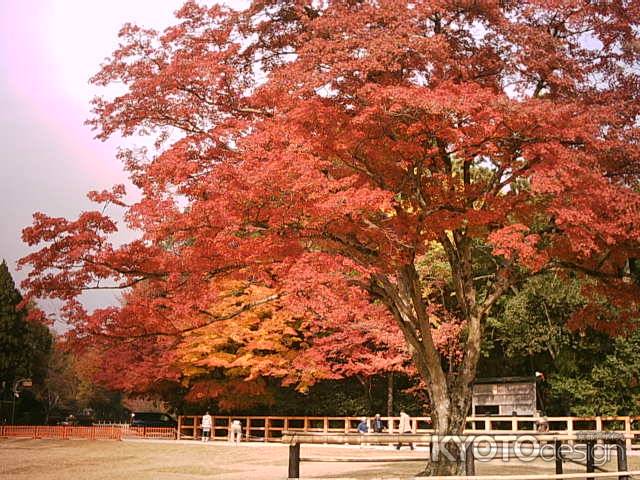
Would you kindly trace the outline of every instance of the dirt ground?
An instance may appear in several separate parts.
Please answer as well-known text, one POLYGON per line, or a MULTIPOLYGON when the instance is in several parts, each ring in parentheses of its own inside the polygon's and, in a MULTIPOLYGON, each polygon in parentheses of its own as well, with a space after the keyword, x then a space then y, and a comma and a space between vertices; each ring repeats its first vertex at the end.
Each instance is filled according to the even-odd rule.
MULTIPOLYGON (((0 441, 0 480, 164 480, 241 480, 250 479, 281 480, 287 478, 288 446, 277 444, 247 443, 236 446, 221 442, 202 443, 183 441, 121 441, 51 440, 6 439, 0 441)), ((317 479, 410 479, 425 466, 423 461, 395 463, 337 463, 303 462, 301 466, 301 477, 317 479)), ((318 446, 301 445, 301 457, 372 457, 376 458, 409 457, 427 457, 428 452, 421 449, 412 452, 405 448, 399 452, 389 447, 318 446)), ((525 464, 494 462, 488 463, 477 462, 477 474, 553 473, 554 464, 540 461, 525 464)), ((583 472, 585 467, 566 464, 564 472, 583 472)), ((631 456, 629 461, 631 469, 640 469, 640 458, 631 456)), ((615 471, 615 461, 604 468, 615 471)))

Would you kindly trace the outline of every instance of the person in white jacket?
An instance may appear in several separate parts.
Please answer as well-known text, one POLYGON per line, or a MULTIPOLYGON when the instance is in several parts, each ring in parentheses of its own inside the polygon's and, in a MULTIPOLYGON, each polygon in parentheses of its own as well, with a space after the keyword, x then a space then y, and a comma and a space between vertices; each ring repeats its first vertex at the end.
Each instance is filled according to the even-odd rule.
MULTIPOLYGON (((412 433, 411 418, 407 413, 402 410, 400 413, 399 430, 399 434, 412 433)), ((399 450, 402 446, 402 442, 399 442, 395 448, 399 450)), ((414 446, 412 442, 409 442, 409 447, 410 445, 411 450, 414 450, 414 446)))
POLYGON ((240 420, 233 420, 230 426, 229 437, 229 441, 237 445, 240 443, 242 436, 242 426, 240 420))
POLYGON ((212 424, 212 418, 207 410, 201 421, 202 433, 202 442, 208 442, 210 438, 211 434, 212 424))

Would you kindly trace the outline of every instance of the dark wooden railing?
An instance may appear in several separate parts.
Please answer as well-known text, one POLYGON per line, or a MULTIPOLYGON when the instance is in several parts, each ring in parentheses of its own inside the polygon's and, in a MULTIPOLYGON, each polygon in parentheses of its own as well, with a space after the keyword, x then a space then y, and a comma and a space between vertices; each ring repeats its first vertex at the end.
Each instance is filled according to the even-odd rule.
MULTIPOLYGON (((528 438, 534 438, 540 444, 547 442, 553 445, 555 453, 555 474, 538 474, 496 475, 480 477, 475 477, 475 466, 474 451, 476 442, 484 443, 489 438, 493 438, 497 444, 515 449, 521 438, 518 434, 502 433, 488 433, 484 431, 479 434, 462 436, 459 440, 463 441, 465 476, 443 477, 428 477, 432 479, 451 480, 483 479, 506 480, 537 480, 571 478, 584 478, 585 474, 567 474, 563 472, 563 463, 562 446, 566 443, 580 444, 586 447, 586 463, 582 465, 586 468, 587 480, 593 480, 599 477, 615 477, 619 480, 630 480, 631 476, 640 474, 640 471, 628 471, 626 440, 628 435, 617 433, 597 431, 591 432, 580 432, 573 434, 543 433, 528 433, 528 438), (596 473, 594 450, 598 442, 616 449, 617 471, 603 471, 596 473)), ((285 432, 281 441, 289 445, 288 479, 300 479, 300 462, 373 462, 377 463, 409 461, 426 461, 426 458, 372 455, 368 457, 303 457, 301 453, 301 444, 336 444, 383 445, 404 443, 430 445, 440 442, 451 442, 451 437, 440 437, 428 434, 402 433, 393 434, 375 433, 369 434, 333 433, 285 432)))

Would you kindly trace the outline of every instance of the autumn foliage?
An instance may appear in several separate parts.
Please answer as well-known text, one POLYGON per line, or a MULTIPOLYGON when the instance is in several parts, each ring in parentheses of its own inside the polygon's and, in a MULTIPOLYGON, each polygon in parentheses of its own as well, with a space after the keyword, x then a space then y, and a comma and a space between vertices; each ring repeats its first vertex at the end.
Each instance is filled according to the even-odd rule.
POLYGON ((469 387, 475 375, 484 320, 498 300, 523 278, 552 270, 588 278, 590 305, 574 317, 575 328, 596 327, 619 333, 638 312, 637 285, 627 279, 629 260, 638 257, 640 200, 638 192, 640 91, 638 23, 640 3, 623 1, 472 1, 262 0, 240 12, 188 2, 177 14, 178 22, 161 33, 127 24, 120 33, 121 45, 92 81, 97 87, 122 82, 127 90, 120 96, 96 99, 91 123, 100 138, 143 134, 155 140, 154 148, 123 151, 121 156, 143 198, 127 206, 122 187, 90 195, 95 200, 125 207, 127 227, 140 231, 140 240, 116 247, 109 239, 117 227, 103 212, 87 212, 72 221, 37 214, 23 239, 40 249, 22 260, 33 268, 26 284, 33 296, 56 296, 70 302, 67 313, 79 338, 119 337, 126 343, 141 338, 153 339, 119 359, 118 369, 134 370, 135 381, 182 376, 172 368, 178 360, 192 368, 240 365, 256 372, 290 378, 282 364, 294 342, 315 334, 310 360, 320 371, 348 373, 347 354, 376 369, 397 365, 398 339, 385 340, 399 330, 431 399, 436 428, 447 433, 461 430, 469 403, 469 387), (106 285, 132 289, 120 306, 87 314, 73 300, 83 289, 106 285), (233 358, 219 352, 205 360, 193 356, 207 343, 207 332, 234 318, 217 332, 211 348, 236 335, 242 347, 233 358), (441 357, 434 334, 440 324, 457 325, 461 358, 441 357), (223 284, 236 280, 248 288, 241 316, 226 307, 223 284), (243 358, 258 351, 259 365, 245 366, 243 358), (260 320, 266 304, 273 314, 260 320), (291 326, 297 317, 307 323, 291 326))

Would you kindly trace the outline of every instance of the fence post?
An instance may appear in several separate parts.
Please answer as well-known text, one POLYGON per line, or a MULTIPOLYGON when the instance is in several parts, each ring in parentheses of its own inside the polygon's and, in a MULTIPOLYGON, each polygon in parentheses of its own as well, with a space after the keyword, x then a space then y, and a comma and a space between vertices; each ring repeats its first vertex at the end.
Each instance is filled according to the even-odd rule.
POLYGON ((264 427, 265 427, 264 433, 265 443, 270 441, 270 425, 271 419, 268 415, 265 419, 264 427))
MULTIPOLYGON (((586 473, 595 473, 595 465, 594 450, 596 442, 594 441, 586 441, 586 473)), ((587 476, 587 480, 594 480, 594 477, 587 476)))
POLYGON ((299 479, 300 471, 300 445, 301 444, 297 443, 289 446, 289 462, 288 479, 299 479))
POLYGON ((563 468, 562 445, 562 441, 558 440, 555 440, 554 443, 555 468, 555 474, 563 474, 563 468))
POLYGON ((177 426, 177 430, 176 439, 179 440, 180 440, 181 435, 182 419, 182 415, 179 415, 178 418, 177 426))
MULTIPOLYGON (((615 444, 617 452, 617 471, 628 471, 627 455, 626 442, 623 438, 615 444)), ((630 480, 630 478, 627 474, 618 476, 618 480, 630 480)))
MULTIPOLYGON (((566 433, 569 434, 573 434, 574 428, 573 422, 573 418, 571 417, 566 417, 566 433)), ((570 439, 568 443, 571 445, 574 445, 574 441, 570 439)))
POLYGON ((470 476, 475 475, 475 465, 474 446, 473 441, 466 446, 465 451, 465 475, 470 476))
POLYGON ((630 452, 630 450, 632 446, 631 433, 631 417, 627 416, 625 418, 625 434, 626 434, 628 438, 626 440, 625 445, 626 443, 626 447, 630 452))

